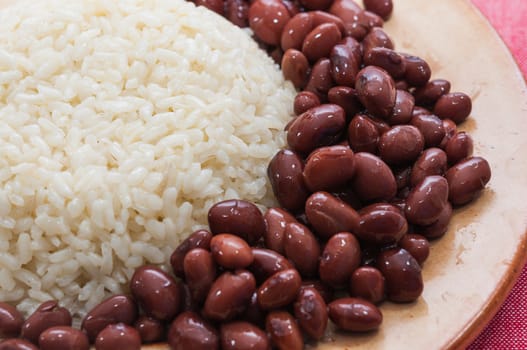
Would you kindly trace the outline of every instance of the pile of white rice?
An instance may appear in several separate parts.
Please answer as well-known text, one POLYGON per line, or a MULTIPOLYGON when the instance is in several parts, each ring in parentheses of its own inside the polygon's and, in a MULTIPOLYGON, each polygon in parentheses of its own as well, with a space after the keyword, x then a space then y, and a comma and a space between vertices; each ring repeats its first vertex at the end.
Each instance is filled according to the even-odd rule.
POLYGON ((294 93, 292 86, 284 81, 278 68, 246 33, 210 11, 180 0, 33 0, 19 3, 0 14, 0 301, 10 302, 27 313, 46 300, 55 299, 79 316, 109 295, 123 291, 135 268, 144 264, 168 264, 169 255, 184 237, 206 223, 206 212, 213 203, 227 198, 244 198, 267 206, 272 200, 266 174, 267 162, 284 143, 283 127, 290 118, 294 93))

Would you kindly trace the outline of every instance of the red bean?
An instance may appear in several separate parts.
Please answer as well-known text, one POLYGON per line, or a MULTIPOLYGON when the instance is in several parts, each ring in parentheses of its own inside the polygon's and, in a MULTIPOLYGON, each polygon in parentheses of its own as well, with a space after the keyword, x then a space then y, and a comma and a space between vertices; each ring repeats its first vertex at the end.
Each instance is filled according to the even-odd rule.
POLYGON ((299 327, 292 315, 284 311, 271 311, 266 318, 266 330, 269 334, 273 345, 280 350, 301 350, 304 348, 304 344, 301 332, 299 327))
POLYGON ((248 12, 249 24, 258 39, 267 44, 272 45, 276 45, 280 44, 280 40, 282 33, 284 27, 291 17, 287 9, 281 1, 277 0, 256 0, 251 5, 248 12))
POLYGON ((301 289, 294 305, 294 314, 301 329, 311 338, 318 341, 324 335, 328 322, 328 315, 326 303, 316 288, 312 287, 305 287, 301 289))
POLYGON ((435 80, 430 80, 427 84, 416 89, 413 93, 417 105, 431 106, 434 105, 437 100, 444 94, 449 93, 450 89, 450 82, 446 80, 442 79, 433 79, 435 80))
POLYGON ((321 281, 334 288, 341 288, 347 285, 353 271, 358 268, 361 261, 361 253, 359 243, 353 234, 346 232, 342 232, 334 235, 327 241, 320 259, 319 270, 319 276, 321 281))
POLYGON ((394 49, 394 45, 391 39, 387 34, 382 28, 372 28, 364 38, 362 42, 363 47, 363 51, 366 56, 371 49, 376 48, 385 48, 393 50, 394 49))
POLYGON ((334 23, 322 23, 309 32, 305 38, 302 45, 302 51, 310 62, 315 62, 324 57, 328 57, 333 48, 342 38, 341 32, 338 26, 334 23))
POLYGON ((189 288, 192 299, 195 303, 201 304, 205 299, 216 277, 216 265, 214 261, 213 256, 209 251, 199 248, 195 248, 188 252, 184 260, 185 281, 189 288))
POLYGON ((403 235, 408 231, 408 223, 404 216, 397 207, 386 203, 374 203, 359 210, 360 218, 359 228, 356 235, 361 239, 370 242, 381 245, 386 244, 392 244, 400 240, 403 235))
MULTIPOLYGON (((305 112, 311 108, 319 106, 321 104, 320 100, 317 95, 311 92, 307 91, 303 91, 298 93, 295 97, 294 104, 294 112, 297 116, 305 112)), ((306 78, 307 78, 307 73, 305 74, 306 78)), ((282 69, 283 71, 283 64, 282 69)))
POLYGON ((336 299, 328 305, 329 313, 329 317, 338 328, 349 331, 362 332, 374 330, 379 327, 382 321, 382 314, 378 308, 373 304, 363 299, 351 297, 336 299))
POLYGON ((302 224, 293 222, 287 224, 284 234, 284 249, 286 257, 290 260, 303 277, 311 277, 316 274, 318 267, 318 260, 321 251, 320 246, 316 238, 309 228, 302 224))
POLYGON ((445 133, 445 135, 441 141, 440 145, 438 146, 444 150, 448 141, 451 138, 457 133, 457 125, 452 120, 448 119, 444 119, 443 118, 442 123, 445 133))
POLYGON ((249 266, 253 261, 253 257, 251 249, 247 242, 235 235, 226 233, 220 234, 214 236, 211 241, 211 250, 212 256, 217 263, 221 266, 228 269, 240 269, 249 266))
POLYGON ((393 10, 393 5, 392 0, 363 0, 364 4, 366 10, 374 12, 385 20, 388 20, 393 10))
POLYGON ((264 220, 266 228, 264 235, 264 240, 265 246, 272 250, 281 254, 285 253, 284 252, 283 245, 284 237, 284 233, 287 223, 292 222, 296 222, 296 219, 290 214, 286 211, 280 208, 269 208, 264 215, 264 220))
POLYGON ((436 116, 432 114, 419 114, 412 117, 410 124, 418 128, 424 137, 425 147, 435 147, 439 146, 445 136, 445 129, 442 121, 436 116))
POLYGON ((203 6, 221 15, 225 14, 224 13, 224 4, 222 0, 194 0, 195 4, 198 6, 203 6))
POLYGON ((316 94, 322 100, 326 100, 326 96, 330 89, 334 86, 334 82, 332 78, 331 71, 331 61, 327 58, 321 58, 312 66, 311 71, 309 75, 308 82, 305 88, 306 91, 310 91, 316 94))
POLYGON ((17 308, 9 304, 0 301, 0 338, 4 338, 17 337, 20 333, 21 328, 24 321, 22 314, 17 310, 17 308))
POLYGON ((26 339, 35 344, 38 344, 38 340, 41 333, 47 329, 56 326, 71 326, 72 322, 72 318, 70 313, 65 307, 60 307, 57 301, 52 300, 43 303, 26 319, 21 328, 20 337, 26 339))
POLYGON ((357 73, 355 88, 356 89, 358 98, 370 113, 377 117, 386 118, 391 115, 395 104, 396 94, 395 84, 393 80, 383 69, 373 66, 367 66, 357 73))
POLYGON ((355 153, 355 173, 354 178, 352 181, 352 187, 355 194, 362 200, 366 202, 381 201, 385 201, 389 200, 395 196, 397 189, 395 178, 392 172, 385 162, 375 155, 363 152, 355 153))
POLYGON ((28 341, 23 339, 11 338, 0 342, 0 350, 39 350, 39 348, 32 343, 28 341))
POLYGON ((370 65, 376 66, 381 68, 385 70, 393 79, 399 79, 403 77, 406 71, 406 61, 402 55, 389 48, 383 47, 373 47, 365 51, 364 58, 364 64, 369 66, 370 65))
POLYGON ((193 312, 188 311, 180 314, 171 324, 168 334, 168 344, 172 350, 186 350, 190 349, 195 350, 217 350, 220 346, 219 333, 208 322, 204 320, 197 314, 193 312))
POLYGON ((332 288, 318 280, 319 279, 313 280, 308 280, 304 279, 302 282, 301 290, 304 288, 313 288, 317 290, 317 291, 323 299, 325 303, 327 303, 334 299, 333 298, 334 292, 332 288))
POLYGON ((363 266, 358 268, 352 273, 349 284, 349 290, 350 296, 360 298, 368 301, 372 303, 377 304, 384 300, 385 296, 385 280, 383 275, 377 268, 369 266, 363 266))
POLYGON ((376 126, 372 120, 365 115, 357 114, 351 121, 348 127, 348 141, 352 150, 356 152, 362 152, 377 153, 377 148, 380 136, 380 134, 376 126))
POLYGON ((346 117, 346 120, 350 120, 353 116, 361 111, 362 107, 357 97, 354 89, 350 87, 344 86, 333 86, 328 92, 327 98, 330 103, 338 105, 344 109, 346 117))
POLYGON ((300 0, 300 2, 306 9, 313 10, 322 10, 326 9, 330 6, 333 1, 334 0, 300 0))
POLYGON ((400 247, 406 250, 415 258, 418 263, 422 266, 426 259, 428 258, 430 249, 428 240, 422 235, 416 234, 411 233, 404 236, 398 243, 400 247))
POLYGON ((222 324, 220 329, 221 337, 221 350, 241 350, 245 349, 260 350, 269 350, 270 346, 269 341, 265 332, 256 326, 248 322, 240 321, 237 321, 225 324, 222 324))
POLYGON ((38 343, 41 350, 65 350, 69 349, 82 350, 88 350, 90 347, 89 341, 87 335, 83 332, 70 326, 56 326, 47 329, 40 334, 38 343))
POLYGON ((409 252, 402 248, 393 248, 381 252, 377 257, 377 267, 381 272, 385 279, 386 291, 388 300, 396 302, 411 302, 415 300, 421 295, 423 288, 423 283, 420 266, 413 256, 409 252))
POLYGON ((355 84, 355 79, 360 67, 361 61, 357 53, 357 45, 360 45, 353 39, 349 39, 340 44, 333 46, 329 54, 331 65, 331 72, 334 82, 338 85, 353 87, 355 84))
POLYGON ((445 176, 449 187, 449 200, 454 205, 463 205, 473 200, 481 191, 489 181, 491 177, 491 170, 487 161, 481 157, 470 157, 454 165, 447 171, 445 176))
POLYGON ((257 291, 257 299, 259 307, 263 310, 270 310, 284 307, 292 303, 296 298, 300 289, 301 283, 301 277, 296 269, 288 269, 277 272, 264 281, 257 291))
POLYGON ((436 175, 426 177, 411 190, 406 200, 405 214, 408 221, 413 224, 420 225, 428 225, 437 220, 448 200, 449 190, 447 181, 444 177, 436 175))
POLYGON ((140 336, 143 343, 147 343, 158 342, 163 341, 165 337, 165 325, 160 321, 151 317, 146 316, 142 314, 137 320, 134 325, 140 336))
POLYGON ((464 159, 472 155, 473 149, 473 141, 470 135, 465 132, 461 131, 453 135, 446 143, 445 148, 446 156, 447 154, 448 163, 455 164, 464 159))
POLYGON ((425 177, 433 175, 442 175, 446 172, 447 166, 447 157, 446 153, 442 150, 438 148, 433 147, 425 150, 423 152, 415 162, 412 168, 410 178, 410 185, 413 187, 422 181, 425 177))
POLYGON ((452 207, 450 203, 447 203, 436 221, 430 225, 417 227, 424 237, 425 236, 428 239, 435 239, 440 237, 444 235, 447 231, 450 220, 452 216, 452 207))
POLYGON ((319 148, 311 153, 307 159, 303 173, 305 184, 312 193, 320 190, 329 190, 338 188, 350 181, 354 173, 354 153, 350 148, 345 146, 336 145, 319 148))
POLYGON ((414 108, 414 99, 412 95, 408 92, 404 90, 396 90, 396 99, 392 114, 388 119, 388 123, 391 125, 400 124, 405 124, 409 123, 412 118, 412 112, 414 108))
POLYGON ((449 118, 457 124, 462 122, 470 115, 472 108, 472 103, 470 97, 464 93, 458 92, 453 92, 442 95, 435 104, 434 109, 434 114, 435 114, 442 119, 449 118))
POLYGON ((248 27, 248 13, 249 5, 247 1, 241 0, 225 0, 225 17, 232 23, 242 28, 248 27))
MULTIPOLYGON (((284 52, 284 54, 281 60, 282 73, 285 79, 290 80, 297 89, 302 89, 306 86, 308 79, 308 74, 310 67, 309 63, 304 53, 295 49, 291 48, 284 52)), ((318 96, 314 94, 316 98, 318 101, 318 96)))
POLYGON ((123 323, 119 323, 117 324, 111 324, 105 327, 97 336, 95 343, 95 348, 98 350, 111 350, 118 349, 141 350, 141 339, 138 331, 134 328, 123 323))
POLYGON ((313 15, 309 12, 302 12, 293 16, 286 24, 283 29, 281 36, 281 46, 282 50, 286 51, 292 48, 292 49, 301 50, 304 39, 308 33, 312 30, 313 26, 313 15))
POLYGON ((403 55, 406 61, 406 65, 405 80, 412 86, 418 87, 425 85, 429 80, 431 76, 431 70, 427 62, 420 57, 404 54, 403 55))
POLYGON ((184 271, 183 262, 184 258, 188 251, 195 248, 202 248, 208 250, 210 246, 210 241, 212 237, 212 233, 207 230, 200 229, 194 232, 189 236, 175 249, 170 258, 170 263, 175 275, 180 278, 184 278, 184 271))
POLYGON ((403 165, 411 163, 420 155, 424 148, 424 138, 419 129, 411 125, 397 125, 381 135, 378 146, 380 158, 389 165, 403 165))

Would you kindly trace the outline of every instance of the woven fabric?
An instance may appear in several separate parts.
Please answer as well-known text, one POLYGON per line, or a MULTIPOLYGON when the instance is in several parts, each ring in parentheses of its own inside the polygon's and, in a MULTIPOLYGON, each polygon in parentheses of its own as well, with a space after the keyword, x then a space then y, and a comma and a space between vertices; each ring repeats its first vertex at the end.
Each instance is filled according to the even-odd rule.
MULTIPOLYGON (((521 276, 503 305, 495 316, 467 350, 527 350, 527 264, 523 269, 521 276)), ((471 0, 488 19, 510 50, 525 77, 527 77, 527 0, 471 0)))

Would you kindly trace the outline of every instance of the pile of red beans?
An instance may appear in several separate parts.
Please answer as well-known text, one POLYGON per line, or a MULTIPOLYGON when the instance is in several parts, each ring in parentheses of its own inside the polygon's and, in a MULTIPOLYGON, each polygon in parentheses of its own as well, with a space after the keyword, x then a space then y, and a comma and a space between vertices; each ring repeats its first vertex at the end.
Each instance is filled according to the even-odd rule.
POLYGON ((209 230, 194 231, 171 255, 172 275, 155 266, 144 266, 136 270, 130 282, 130 294, 112 296, 91 310, 83 320, 80 330, 72 327, 71 313, 54 301, 45 302, 26 320, 12 304, 0 303, 0 338, 9 338, 0 344, 0 349, 88 349, 92 343, 96 349, 139 349, 143 343, 167 342, 172 349, 302 349, 305 343, 327 339, 329 319, 340 330, 362 332, 376 330, 383 320, 378 305, 385 300, 401 303, 416 301, 423 289, 421 267, 429 255, 429 240, 441 237, 447 230, 453 208, 474 200, 491 178, 490 167, 486 160, 472 155, 473 142, 469 134, 456 129, 471 113, 471 100, 465 93, 450 91, 450 82, 442 79, 431 80, 431 68, 422 58, 395 51, 391 40, 381 27, 392 11, 391 0, 364 0, 366 11, 351 0, 208 0, 196 1, 223 15, 239 26, 250 26, 259 42, 281 65, 284 76, 293 82, 299 92, 294 101, 295 118, 286 126, 288 147, 275 155, 268 166, 268 175, 279 206, 263 213, 252 203, 241 200, 229 200, 215 204, 208 213, 209 230))

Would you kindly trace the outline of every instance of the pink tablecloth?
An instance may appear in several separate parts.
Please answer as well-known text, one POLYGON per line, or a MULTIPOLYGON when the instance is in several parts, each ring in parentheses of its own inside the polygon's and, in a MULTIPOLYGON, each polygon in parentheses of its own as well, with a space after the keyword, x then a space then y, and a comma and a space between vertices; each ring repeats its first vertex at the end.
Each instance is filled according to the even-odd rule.
MULTIPOLYGON (((496 315, 474 342, 468 349, 473 350, 527 350, 527 266, 526 264, 518 281, 505 302, 496 315)), ((471 0, 488 19, 510 49, 525 77, 527 77, 527 0, 471 0)))

